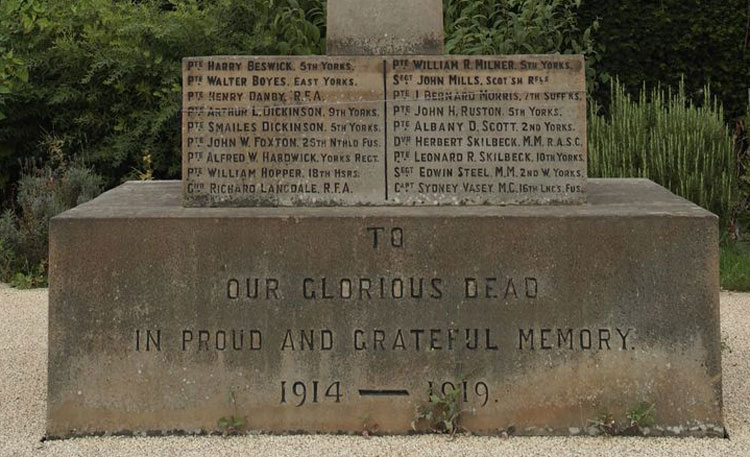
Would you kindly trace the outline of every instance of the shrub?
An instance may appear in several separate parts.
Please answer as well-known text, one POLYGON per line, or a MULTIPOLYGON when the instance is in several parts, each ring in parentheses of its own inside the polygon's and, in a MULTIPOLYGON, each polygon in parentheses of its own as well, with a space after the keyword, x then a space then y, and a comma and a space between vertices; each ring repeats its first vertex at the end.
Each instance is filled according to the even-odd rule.
POLYGON ((181 60, 184 56, 226 54, 307 54, 323 52, 324 1, 318 0, 214 0, 141 1, 83 0, 64 2, 45 0, 1 0, 0 8, 0 111, 8 117, 0 122, 0 168, 7 176, 0 175, 0 186, 4 185, 6 199, 9 194, 7 184, 20 178, 19 158, 34 157, 45 162, 48 156, 42 138, 50 134, 61 141, 64 149, 82 157, 105 177, 107 186, 115 185, 134 168, 139 168, 144 155, 150 155, 156 179, 180 177, 180 156, 181 60))
POLYGON ((589 177, 645 177, 653 180, 681 196, 719 215, 724 223, 728 222, 736 192, 737 182, 733 142, 725 122, 723 110, 708 88, 704 88, 703 104, 699 107, 686 97, 684 84, 680 83, 677 91, 658 87, 649 91, 643 88, 637 101, 632 99, 618 80, 612 83, 609 116, 598 115, 596 104, 590 104, 588 142, 589 177))
POLYGON ((740 227, 747 227, 750 223, 750 179, 750 99, 749 101, 745 117, 735 122, 733 133, 735 156, 737 164, 738 188, 738 195, 732 211, 732 217, 730 223, 729 234, 732 239, 737 240, 748 237, 740 232, 740 227))
POLYGON ((18 287, 34 287, 46 285, 48 249, 49 221, 52 217, 66 210, 95 197, 101 190, 103 179, 79 163, 68 164, 63 162, 39 167, 29 167, 19 182, 17 201, 19 216, 9 208, 0 219, 0 280, 18 287))
POLYGON ((576 11, 580 6, 581 0, 444 0, 444 14, 446 38, 446 52, 453 54, 544 54, 553 53, 585 55, 587 64, 587 87, 589 91, 596 86, 596 76, 594 70, 594 65, 598 58, 598 52, 591 37, 592 31, 598 29, 598 22, 594 19, 588 28, 580 29, 576 11))
POLYGON ((12 276, 15 267, 17 263, 12 246, 15 246, 15 240, 11 238, 17 236, 14 215, 9 209, 0 218, 0 280, 6 280, 12 276))

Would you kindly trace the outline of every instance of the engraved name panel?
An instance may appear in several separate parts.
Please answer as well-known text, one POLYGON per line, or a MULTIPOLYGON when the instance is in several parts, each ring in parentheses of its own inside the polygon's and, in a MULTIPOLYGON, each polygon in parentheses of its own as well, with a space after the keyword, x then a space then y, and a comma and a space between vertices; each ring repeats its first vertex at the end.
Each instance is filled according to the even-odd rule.
POLYGON ((585 200, 586 160, 586 113, 583 58, 579 56, 543 56, 277 57, 205 57, 184 59, 183 144, 183 188, 185 206, 282 206, 503 204, 512 203, 579 203, 585 200))

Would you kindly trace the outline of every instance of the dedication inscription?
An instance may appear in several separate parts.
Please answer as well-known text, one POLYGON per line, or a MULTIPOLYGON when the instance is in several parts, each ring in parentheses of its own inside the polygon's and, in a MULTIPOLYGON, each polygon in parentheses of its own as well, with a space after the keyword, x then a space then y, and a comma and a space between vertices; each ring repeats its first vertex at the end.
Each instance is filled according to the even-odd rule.
POLYGON ((542 203, 581 203, 584 199, 586 172, 586 118, 583 57, 579 56, 528 55, 524 56, 278 57, 197 57, 184 59, 183 168, 183 193, 185 206, 301 206, 542 203))

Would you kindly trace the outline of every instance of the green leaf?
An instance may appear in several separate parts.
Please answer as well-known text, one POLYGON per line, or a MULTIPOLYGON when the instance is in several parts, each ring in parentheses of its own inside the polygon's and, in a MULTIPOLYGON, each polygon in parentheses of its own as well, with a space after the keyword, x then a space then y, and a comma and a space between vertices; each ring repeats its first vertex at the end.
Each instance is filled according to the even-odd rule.
POLYGON ((29 77, 29 75, 28 68, 24 67, 22 67, 18 69, 17 75, 20 80, 25 83, 28 83, 29 77))

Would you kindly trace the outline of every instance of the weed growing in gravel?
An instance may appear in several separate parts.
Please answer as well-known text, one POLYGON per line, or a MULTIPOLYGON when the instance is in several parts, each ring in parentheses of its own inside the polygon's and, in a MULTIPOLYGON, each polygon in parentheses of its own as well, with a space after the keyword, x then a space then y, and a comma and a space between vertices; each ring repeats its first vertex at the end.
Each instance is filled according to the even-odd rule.
POLYGON ((243 426, 247 423, 245 418, 236 417, 232 415, 233 416, 227 417, 221 417, 217 422, 219 427, 222 431, 222 435, 226 436, 238 433, 243 426))
POLYGON ((629 427, 636 427, 639 431, 654 424, 654 410, 655 406, 653 403, 645 402, 639 402, 635 407, 628 411, 627 416, 626 416, 629 422, 629 427))
POLYGON ((655 404, 643 401, 638 403, 626 412, 626 421, 621 425, 607 409, 602 410, 596 418, 589 420, 589 424, 600 434, 608 436, 633 436, 644 435, 647 431, 646 429, 654 424, 654 416, 655 404))
POLYGON ((589 424, 595 428, 599 433, 604 435, 611 436, 616 435, 618 431, 617 423, 613 416, 608 410, 604 409, 599 414, 596 418, 589 420, 589 424))
POLYGON ((379 426, 372 418, 371 413, 367 413, 360 418, 362 425, 362 436, 368 438, 372 435, 377 432, 379 426))
POLYGON ((446 392, 430 393, 429 401, 426 405, 420 406, 417 410, 417 415, 411 425, 414 430, 421 430, 424 425, 430 431, 436 433, 447 433, 453 436, 462 429, 459 423, 461 415, 466 411, 462 409, 462 403, 459 389, 453 389, 446 392))
POLYGON ((234 414, 227 417, 225 416, 218 419, 217 424, 222 433, 223 436, 226 436, 236 434, 242 431, 247 422, 247 417, 238 417, 236 398, 234 392, 230 390, 227 400, 232 406, 234 410, 234 414))

